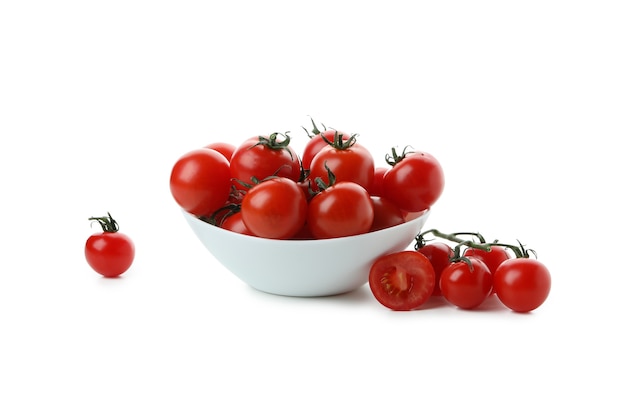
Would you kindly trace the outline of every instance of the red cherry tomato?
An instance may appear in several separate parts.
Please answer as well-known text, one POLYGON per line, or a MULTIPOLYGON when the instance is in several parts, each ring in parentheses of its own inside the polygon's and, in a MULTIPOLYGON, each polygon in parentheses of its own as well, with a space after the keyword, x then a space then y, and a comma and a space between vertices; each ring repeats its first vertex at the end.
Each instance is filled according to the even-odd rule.
POLYGON ((355 183, 361 186, 367 190, 371 189, 374 179, 374 161, 372 156, 366 148, 350 139, 343 139, 343 142, 339 141, 341 145, 328 145, 318 152, 311 162, 309 177, 314 190, 318 190, 316 182, 316 178, 321 178, 325 183, 329 183, 328 170, 329 168, 336 178, 336 182, 346 181, 355 183))
POLYGON ((444 186, 444 175, 441 165, 433 156, 424 152, 411 152, 397 158, 397 162, 388 170, 383 179, 383 195, 391 200, 400 208, 408 212, 418 212, 430 208, 441 196, 444 186))
POLYGON ((434 290, 433 291, 433 295, 438 296, 442 295, 440 287, 440 280, 442 271, 452 262, 450 261, 454 254, 453 248, 442 242, 431 242, 417 249, 417 252, 421 253, 427 257, 433 266, 435 273, 435 277, 436 281, 434 290))
MULTIPOLYGON (((503 261, 509 260, 511 256, 504 247, 498 246, 491 246, 491 251, 486 251, 481 249, 471 248, 467 248, 464 253, 464 256, 468 257, 470 256, 475 257, 482 260, 487 266, 493 276, 496 270, 503 261)), ((492 290, 492 294, 495 293, 495 285, 492 290)))
MULTIPOLYGON (((272 176, 286 177, 294 181, 299 181, 301 172, 299 159, 293 148, 289 145, 290 139, 289 135, 284 135, 283 139, 279 141, 279 133, 274 133, 268 136, 259 136, 253 137, 245 141, 237 147, 231 158, 230 165, 231 174, 233 178, 247 184, 253 184, 252 177, 260 181, 272 176)), ((238 189, 246 189, 237 180, 232 183, 238 189)))
POLYGON ((371 196, 383 196, 383 179, 385 174, 389 169, 386 167, 376 167, 374 173, 374 179, 372 185, 369 190, 371 196))
POLYGON ((440 280, 441 294, 452 304, 463 309, 472 309, 478 307, 488 297, 491 292, 493 284, 493 278, 488 268, 483 261, 477 258, 467 257, 471 263, 471 269, 467 262, 460 261, 452 263, 443 270, 441 274, 440 280))
POLYGON ((287 239, 292 237, 303 228, 307 218, 307 201, 303 190, 292 180, 282 177, 275 177, 264 181, 252 187, 244 197, 241 206, 242 219, 249 231, 256 236, 274 239, 287 239))
POLYGON ((88 220, 99 222, 104 232, 93 234, 87 239, 84 250, 86 259, 91 268, 96 272, 106 277, 110 278, 117 277, 127 271, 132 264, 135 254, 135 248, 131 239, 126 235, 120 232, 117 222, 108 213, 108 217, 92 217, 88 220))
POLYGON ((464 256, 470 257, 475 257, 481 259, 487 266, 492 274, 493 275, 500 264, 507 260, 511 258, 511 256, 503 246, 491 246, 491 251, 486 251, 481 249, 471 248, 467 248, 464 252, 464 256))
POLYGON ((371 196, 374 210, 374 219, 370 230, 374 231, 383 229, 398 225, 404 222, 404 214, 400 209, 391 202, 383 197, 371 196))
POLYGON ((224 218, 220 225, 221 228, 232 231, 238 233, 248 235, 254 235, 249 230, 243 221, 243 217, 240 211, 229 215, 224 218))
POLYGON ((230 161, 233 153, 235 152, 236 146, 232 144, 223 142, 215 142, 205 146, 205 148, 210 149, 212 149, 217 151, 226 157, 228 161, 230 161))
POLYGON ((308 226, 313 236, 319 239, 341 237, 366 233, 370 231, 374 218, 374 209, 370 196, 364 188, 354 182, 338 182, 317 194, 310 200, 307 220, 308 226))
POLYGON ((186 211, 197 216, 209 216, 216 210, 223 206, 229 197, 230 192, 231 176, 228 160, 216 150, 201 148, 189 152, 181 157, 175 164, 171 172, 170 181, 170 191, 176 202, 186 211))
POLYGON ((303 151, 301 160, 302 166, 305 170, 309 170, 313 159, 320 151, 334 141, 336 134, 340 139, 349 138, 348 134, 344 132, 330 129, 311 136, 308 142, 307 142, 303 151))
POLYGON ((391 310, 406 311, 417 309, 429 299, 433 291, 435 283, 435 272, 429 260, 423 255, 415 251, 402 251, 383 256, 374 262, 369 273, 369 286, 375 298, 383 305, 391 310))
POLYGON ((551 276, 549 270, 540 262, 535 259, 527 258, 514 258, 503 262, 498 268, 494 276, 494 281, 495 293, 505 306, 516 312, 529 312, 541 306, 548 297, 551 287, 551 276))

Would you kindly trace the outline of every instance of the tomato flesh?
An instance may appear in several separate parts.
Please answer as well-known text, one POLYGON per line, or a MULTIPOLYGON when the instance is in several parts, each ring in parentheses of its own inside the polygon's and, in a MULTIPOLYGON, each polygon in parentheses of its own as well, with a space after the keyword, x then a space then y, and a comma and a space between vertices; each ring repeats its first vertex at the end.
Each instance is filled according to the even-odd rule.
POLYGON ((391 310, 400 311, 408 311, 416 309, 426 302, 432 294, 435 284, 435 272, 429 260, 423 254, 413 251, 402 251, 389 254, 381 257, 375 261, 370 270, 369 277, 369 285, 374 296, 380 303, 391 310))

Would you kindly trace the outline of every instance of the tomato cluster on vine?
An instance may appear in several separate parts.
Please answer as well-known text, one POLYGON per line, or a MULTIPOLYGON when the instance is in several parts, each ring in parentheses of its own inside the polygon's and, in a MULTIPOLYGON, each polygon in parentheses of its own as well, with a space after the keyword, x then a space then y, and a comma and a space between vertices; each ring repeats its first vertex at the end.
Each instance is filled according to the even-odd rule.
POLYGON ((446 234, 433 229, 421 233, 416 237, 415 250, 408 250, 383 256, 374 262, 370 271, 369 284, 373 294, 380 303, 393 310, 403 311, 419 309, 431 296, 442 296, 451 304, 462 309, 477 309, 491 296, 496 296, 506 307, 516 312, 529 312, 541 306, 548 297, 551 286, 551 276, 545 265, 529 255, 535 251, 526 249, 522 244, 516 245, 506 244, 496 241, 489 243, 478 233, 462 233, 446 234), (425 235, 433 234, 438 240, 426 241, 425 235), (457 243, 454 247, 447 242, 457 243))
POLYGON ((272 239, 322 239, 357 235, 401 224, 417 213, 428 209, 439 199, 444 187, 444 177, 442 167, 434 156, 407 147, 398 152, 394 147, 386 158, 387 166, 376 166, 374 158, 370 151, 357 141, 358 135, 335 129, 319 129, 314 121, 311 132, 304 128, 309 138, 300 154, 295 151, 289 132, 253 136, 235 145, 222 142, 216 142, 189 152, 179 158, 174 165, 170 177, 170 190, 176 202, 186 211, 212 224, 234 232, 272 239))

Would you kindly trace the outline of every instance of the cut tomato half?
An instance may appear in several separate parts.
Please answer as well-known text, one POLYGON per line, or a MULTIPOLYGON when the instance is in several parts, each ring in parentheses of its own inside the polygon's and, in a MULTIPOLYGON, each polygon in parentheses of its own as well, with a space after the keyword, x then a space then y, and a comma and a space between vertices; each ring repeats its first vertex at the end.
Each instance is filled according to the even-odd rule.
POLYGON ((383 256, 375 261, 370 270, 369 277, 369 286, 375 298, 383 305, 391 310, 402 311, 415 310, 428 300, 432 294, 435 286, 435 271, 427 257, 417 251, 402 251, 383 256))

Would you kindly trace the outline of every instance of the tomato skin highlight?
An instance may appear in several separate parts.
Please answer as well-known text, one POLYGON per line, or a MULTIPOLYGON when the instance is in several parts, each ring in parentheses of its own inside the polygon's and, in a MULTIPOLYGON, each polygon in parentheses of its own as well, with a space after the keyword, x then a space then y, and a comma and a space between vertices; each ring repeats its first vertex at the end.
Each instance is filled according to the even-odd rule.
POLYGON ((513 311, 522 313, 531 311, 537 308, 543 304, 549 295, 551 288, 551 276, 549 270, 540 262, 535 259, 527 258, 512 258, 502 263, 498 268, 494 276, 494 288, 496 294, 503 304, 513 311))
POLYGON ((125 234, 118 232, 104 232, 91 235, 87 240, 84 250, 86 260, 92 269, 96 272, 108 278, 114 278, 119 276, 128 270, 133 262, 135 254, 135 248, 131 239, 125 234))
POLYGON ((355 183, 349 182, 339 182, 322 191, 310 200, 307 219, 309 229, 313 236, 318 239, 342 237, 366 233, 370 231, 374 218, 374 211, 373 204, 369 195, 363 187, 355 183))
POLYGON ((216 150, 205 148, 200 148, 189 152, 178 159, 172 169, 170 177, 170 191, 177 204, 186 211, 197 216, 209 216, 216 210, 222 207, 229 197, 230 191, 230 170, 227 158, 216 150))
POLYGON ((435 283, 435 272, 429 260, 423 255, 415 251, 401 251, 382 256, 375 261, 370 269, 368 280, 372 293, 379 303, 388 308, 395 311, 406 311, 415 310, 426 302, 432 294, 435 283))
POLYGON ((485 263, 481 260, 477 258, 467 257, 471 262, 472 270, 466 262, 460 261, 452 263, 442 271, 440 279, 440 285, 442 296, 452 304, 463 309, 472 309, 477 307, 488 297, 492 290, 493 284, 493 280, 492 275, 485 263))
POLYGON ((423 152, 416 152, 409 154, 403 159, 388 170, 383 177, 383 188, 382 195, 394 202, 399 208, 408 212, 418 212, 430 208, 441 196, 445 183, 443 169, 437 160, 430 154, 423 152))
POLYGON ((272 239, 287 239, 292 237, 304 227, 307 217, 307 201, 303 189, 295 182, 285 177, 274 177, 252 187, 243 198, 240 212, 244 223, 248 230, 255 236, 272 239))

